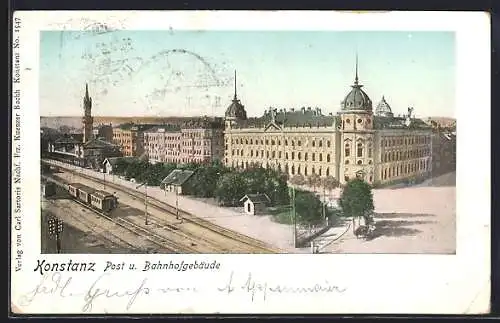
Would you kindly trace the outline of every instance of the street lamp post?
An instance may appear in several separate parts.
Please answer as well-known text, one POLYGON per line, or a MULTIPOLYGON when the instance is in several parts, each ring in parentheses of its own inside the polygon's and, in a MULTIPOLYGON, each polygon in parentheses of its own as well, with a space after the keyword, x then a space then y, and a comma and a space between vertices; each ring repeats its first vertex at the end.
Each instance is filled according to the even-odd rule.
MULTIPOLYGON (((178 202, 179 190, 179 186, 175 186, 176 190, 176 219, 178 220, 180 219, 179 208, 178 202)), ((183 220, 184 219, 181 219, 181 223, 183 220)))
POLYGON ((291 190, 291 194, 292 208, 291 207, 292 213, 293 233, 293 244, 294 248, 297 248, 297 236, 296 217, 295 198, 295 187, 292 186, 291 190))
POLYGON ((137 189, 141 187, 141 186, 145 186, 145 225, 147 225, 149 224, 148 219, 148 213, 147 209, 148 205, 147 194, 147 183, 145 182, 135 188, 137 189))
POLYGON ((56 240, 56 250, 58 254, 61 253, 62 248, 61 243, 61 237, 60 235, 63 231, 63 221, 59 219, 56 217, 50 217, 48 221, 48 226, 49 236, 55 238, 56 240))

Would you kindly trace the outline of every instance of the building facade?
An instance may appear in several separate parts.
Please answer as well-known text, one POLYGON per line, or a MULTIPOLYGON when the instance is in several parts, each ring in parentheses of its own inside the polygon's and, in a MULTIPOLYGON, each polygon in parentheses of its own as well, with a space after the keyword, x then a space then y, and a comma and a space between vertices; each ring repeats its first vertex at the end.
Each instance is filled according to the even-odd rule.
POLYGON ((197 120, 192 120, 185 122, 181 125, 163 125, 150 129, 144 133, 145 146, 147 150, 150 163, 164 162, 181 164, 184 163, 209 163, 216 160, 221 160, 223 155, 223 142, 224 124, 222 118, 202 118, 197 120))
POLYGON ((149 161, 153 164, 161 162, 176 163, 180 160, 180 151, 181 133, 180 131, 181 127, 176 125, 167 126, 163 125, 152 128, 144 132, 145 149, 147 150, 149 161))
POLYGON ((95 138, 99 138, 105 141, 109 142, 113 142, 113 128, 111 124, 99 124, 93 128, 93 137, 95 138))
POLYGON ((432 138, 432 151, 433 157, 432 162, 433 164, 432 168, 433 176, 437 176, 443 174, 457 170, 456 169, 456 133, 452 132, 442 131, 438 129, 433 131, 432 138))
POLYGON ((382 184, 427 177, 431 171, 431 128, 421 120, 413 117, 413 108, 408 108, 408 114, 402 117, 395 117, 384 96, 373 112, 372 102, 359 83, 356 65, 356 76, 351 90, 341 103, 341 108, 337 115, 324 115, 319 108, 302 108, 298 110, 289 110, 269 108, 261 118, 248 118, 244 107, 235 95, 225 114, 225 151, 224 162, 227 167, 246 168, 254 165, 273 168, 292 176, 299 174, 307 177, 314 173, 321 177, 333 176, 342 184, 353 178, 361 178, 372 184, 382 184))
POLYGON ((146 152, 144 144, 144 132, 152 128, 156 125, 126 123, 113 128, 113 141, 116 145, 120 146, 122 152, 124 156, 140 157, 146 152))

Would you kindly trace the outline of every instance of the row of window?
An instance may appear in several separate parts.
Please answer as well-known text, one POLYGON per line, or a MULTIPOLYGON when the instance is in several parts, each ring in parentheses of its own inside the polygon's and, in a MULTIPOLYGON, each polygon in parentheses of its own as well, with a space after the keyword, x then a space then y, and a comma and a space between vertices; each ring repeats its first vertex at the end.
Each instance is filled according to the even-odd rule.
MULTIPOLYGON (((231 144, 241 145, 245 144, 246 145, 265 145, 276 145, 280 146, 282 144, 281 140, 267 139, 259 139, 261 140, 256 139, 255 141, 252 139, 232 139, 231 144)), ((293 148, 296 144, 298 146, 302 146, 302 140, 292 140, 284 139, 284 145, 287 146, 290 144, 293 148)), ((323 140, 311 140, 311 147, 323 147, 323 140)), ((331 148, 331 141, 326 139, 326 147, 331 148)), ((226 142, 227 144, 227 139, 226 142)))
POLYGON ((389 147, 401 145, 425 144, 430 144, 430 137, 426 136, 419 136, 415 137, 394 138, 390 138, 382 139, 381 144, 382 147, 389 147))
POLYGON ((385 180, 392 177, 396 177, 417 172, 428 171, 429 169, 429 160, 419 160, 421 161, 405 164, 401 164, 397 166, 386 168, 381 171, 381 177, 385 180))
MULTIPOLYGON (((310 170, 307 165, 302 168, 299 164, 296 169, 294 165, 290 167, 286 163, 283 168, 282 163, 278 163, 276 168, 280 172, 284 172, 288 174, 295 175, 295 174, 307 176, 309 175, 316 174, 320 176, 330 176, 330 169, 328 166, 325 170, 324 175, 321 166, 316 170, 313 165, 310 170)), ((252 166, 262 166, 262 162, 254 163, 245 162, 241 161, 235 161, 233 160, 231 164, 232 168, 240 168, 245 169, 252 166)), ((226 157, 226 165, 228 164, 228 160, 226 157)), ((269 164, 265 166, 269 168, 269 164)))
MULTIPOLYGON (((358 142, 356 146, 357 147, 356 156, 360 158, 363 157, 364 149, 364 144, 360 142, 358 142)), ((346 157, 350 157, 351 155, 351 148, 350 143, 347 142, 345 145, 344 156, 346 157)), ((372 158, 373 151, 371 142, 368 145, 368 158, 372 158)))
MULTIPOLYGON (((276 158, 281 159, 283 155, 281 151, 275 152, 277 151, 266 151, 264 156, 264 150, 260 150, 260 157, 259 155, 259 151, 255 149, 255 157, 268 158, 272 158, 272 159, 276 158)), ((304 153, 302 156, 302 152, 297 152, 296 156, 294 151, 290 153, 286 152, 284 156, 287 161, 289 159, 294 160, 297 155, 297 160, 301 160, 308 161, 309 157, 308 153, 304 153)), ((236 156, 244 156, 244 149, 236 149, 236 156)), ((323 160, 323 153, 318 153, 317 157, 318 157, 317 161, 322 162, 323 160)), ((250 150, 246 157, 254 157, 254 150, 250 150)), ((316 161, 316 153, 311 153, 311 161, 316 161)), ((326 161, 329 162, 331 161, 331 155, 326 153, 326 161)), ((232 150, 231 155, 235 157, 235 150, 232 150)))
MULTIPOLYGON (((345 123, 350 124, 351 122, 351 121, 348 117, 346 120, 345 118, 345 123)), ((360 118, 358 118, 357 121, 358 124, 360 124, 364 121, 360 118)), ((366 119, 366 124, 370 124, 371 122, 371 120, 370 119, 366 119)))
MULTIPOLYGON (((196 142, 187 141, 183 141, 182 144, 186 146, 209 146, 211 145, 210 141, 200 142, 196 141, 196 142)), ((155 141, 146 141, 146 145, 150 146, 154 145, 156 146, 161 145, 159 146, 173 147, 177 146, 180 147, 180 144, 178 143, 167 143, 165 144, 159 143, 155 141)))
POLYGON ((417 158, 422 158, 430 155, 430 149, 417 149, 415 150, 403 151, 399 151, 385 152, 383 158, 382 157, 383 162, 399 161, 402 160, 417 158))

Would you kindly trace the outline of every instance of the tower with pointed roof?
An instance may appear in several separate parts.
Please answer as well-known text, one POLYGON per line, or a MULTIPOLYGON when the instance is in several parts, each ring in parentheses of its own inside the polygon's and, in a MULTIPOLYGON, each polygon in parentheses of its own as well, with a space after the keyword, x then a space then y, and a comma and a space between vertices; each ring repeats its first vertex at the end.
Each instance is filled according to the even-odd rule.
POLYGON ((358 57, 356 53, 355 75, 355 79, 350 91, 341 103, 341 108, 339 112, 340 120, 341 124, 339 125, 340 135, 340 154, 338 174, 340 182, 346 182, 351 179, 356 178, 360 178, 371 184, 374 179, 374 140, 373 119, 372 102, 368 95, 364 92, 363 87, 359 82, 358 71, 358 57))
POLYGON ((83 143, 85 143, 91 140, 92 140, 93 134, 93 119, 91 111, 92 109, 92 99, 89 95, 88 87, 88 83, 86 83, 85 91, 85 95, 83 99, 83 107, 84 111, 83 122, 83 143))

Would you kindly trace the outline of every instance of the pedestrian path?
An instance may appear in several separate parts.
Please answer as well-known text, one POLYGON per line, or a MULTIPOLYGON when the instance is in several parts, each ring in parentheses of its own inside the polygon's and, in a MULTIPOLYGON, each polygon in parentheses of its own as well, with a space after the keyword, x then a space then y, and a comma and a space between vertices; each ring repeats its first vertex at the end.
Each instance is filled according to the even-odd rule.
POLYGON ((317 247, 320 253, 326 248, 332 244, 353 235, 352 234, 351 221, 346 221, 345 225, 336 226, 331 228, 323 234, 318 237, 314 239, 314 243, 317 247))

